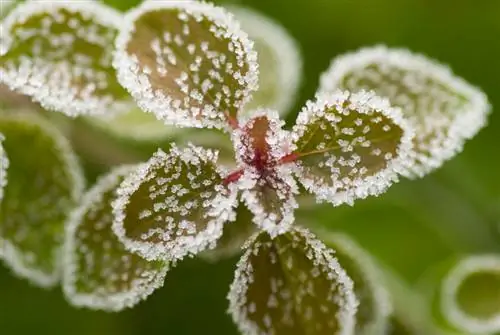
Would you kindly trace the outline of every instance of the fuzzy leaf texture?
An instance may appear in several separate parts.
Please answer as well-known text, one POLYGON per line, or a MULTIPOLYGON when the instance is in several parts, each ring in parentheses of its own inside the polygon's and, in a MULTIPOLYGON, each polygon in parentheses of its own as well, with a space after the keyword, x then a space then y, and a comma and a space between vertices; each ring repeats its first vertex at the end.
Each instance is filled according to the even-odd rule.
POLYGON ((345 203, 352 204, 355 199, 380 194, 397 179, 397 172, 402 172, 411 149, 412 129, 403 118, 399 110, 391 107, 387 101, 367 92, 352 93, 336 91, 336 93, 319 96, 315 102, 308 102, 297 118, 297 122, 292 131, 295 148, 294 152, 297 157, 298 168, 296 174, 306 189, 315 194, 318 200, 331 202, 335 205, 345 203))
POLYGON ((153 113, 167 124, 188 127, 214 127, 223 129, 227 127, 227 118, 234 118, 250 98, 250 94, 257 88, 258 69, 256 55, 246 34, 241 30, 236 20, 222 8, 207 3, 186 1, 173 1, 165 2, 145 1, 142 5, 126 14, 125 24, 118 37, 114 62, 120 82, 133 96, 141 108, 153 113))
POLYGON ((117 311, 133 306, 149 295, 157 288, 163 285, 168 266, 165 262, 159 261, 149 262, 137 255, 129 252, 112 232, 113 217, 111 204, 114 199, 116 189, 127 175, 134 170, 134 166, 125 166, 116 168, 106 175, 100 178, 92 188, 85 193, 80 204, 72 213, 66 232, 63 259, 64 268, 63 287, 66 297, 73 305, 112 311, 117 311))
POLYGON ((0 81, 8 85, 11 89, 31 97, 47 109, 59 111, 71 116, 83 114, 110 114, 128 109, 130 104, 128 94, 118 83, 115 71, 112 67, 112 45, 122 21, 120 14, 96 1, 83 0, 73 2, 51 1, 33 1, 18 5, 2 22, 2 34, 0 42, 0 81))
POLYGON ((221 237, 224 223, 235 220, 236 194, 234 188, 224 186, 222 173, 215 165, 217 153, 193 146, 181 150, 174 146, 166 153, 159 150, 147 163, 143 164, 124 180, 117 191, 118 196, 114 204, 115 221, 113 225, 113 230, 125 247, 149 260, 161 259, 174 260, 180 259, 189 254, 193 254, 214 247, 217 240, 221 237))
POLYGON ((254 237, 247 245, 247 249, 238 264, 234 279, 228 297, 230 304, 229 310, 240 331, 244 334, 304 335, 337 334, 352 334, 354 330, 354 317, 357 307, 357 301, 353 292, 353 283, 327 248, 309 232, 300 228, 295 228, 287 233, 272 239, 264 232, 254 237))
POLYGON ((401 49, 392 49, 381 46, 362 49, 356 52, 343 55, 333 60, 329 68, 321 77, 320 93, 333 92, 338 89, 345 89, 354 92, 361 90, 372 90, 381 96, 389 98, 391 104, 402 108, 405 117, 409 119, 415 129, 414 150, 412 157, 412 163, 405 175, 414 177, 422 176, 440 166, 462 149, 465 140, 472 138, 486 123, 490 108, 486 96, 477 88, 472 86, 453 74, 450 69, 421 55, 401 49))
POLYGON ((59 278, 60 247, 63 241, 64 227, 68 213, 79 200, 83 190, 83 176, 76 158, 63 135, 44 121, 34 116, 0 117, 0 132, 5 135, 4 148, 9 158, 8 183, 4 191, 4 197, 0 204, 0 254, 6 264, 17 274, 28 279, 41 286, 49 286, 55 284, 59 278))

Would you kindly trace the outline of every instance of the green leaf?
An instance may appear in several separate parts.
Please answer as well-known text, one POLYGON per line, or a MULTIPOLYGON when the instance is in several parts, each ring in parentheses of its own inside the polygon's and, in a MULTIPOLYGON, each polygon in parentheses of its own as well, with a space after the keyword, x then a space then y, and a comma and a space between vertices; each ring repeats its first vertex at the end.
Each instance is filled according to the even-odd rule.
POLYGON ((328 70, 321 77, 320 92, 333 92, 338 89, 345 89, 355 92, 361 90, 373 90, 379 95, 390 99, 391 104, 402 108, 405 117, 409 119, 415 129, 413 164, 406 175, 414 177, 422 176, 439 167, 461 150, 465 141, 473 137, 487 122, 487 118, 490 108, 486 96, 479 90, 457 77, 446 67, 421 55, 401 49, 391 49, 380 45, 341 56, 333 60, 328 70))
POLYGON ((246 32, 254 43, 254 49, 256 49, 260 75, 259 80, 259 88, 253 95, 252 100, 244 107, 247 112, 262 107, 271 108, 277 110, 280 115, 285 115, 293 105, 296 99, 298 90, 302 77, 302 58, 299 47, 295 41, 283 27, 277 22, 253 10, 235 5, 232 5, 227 8, 236 18, 241 24, 242 29, 246 32))
POLYGON ((4 147, 10 162, 8 173, 9 182, 5 190, 3 199, 0 205, 0 253, 5 262, 16 273, 31 280, 41 286, 49 286, 55 284, 59 278, 60 247, 63 239, 64 227, 69 212, 79 200, 83 190, 83 177, 78 162, 65 138, 54 128, 34 115, 12 117, 0 116, 0 132, 5 135, 4 147))
POLYGON ((477 255, 466 257, 457 263, 449 272, 442 282, 440 301, 441 301, 441 312, 446 319, 455 327, 460 330, 471 334, 487 334, 500 332, 500 255, 490 254, 492 255, 477 255))
POLYGON ((7 184, 7 170, 9 165, 9 161, 7 156, 3 147, 3 142, 5 139, 2 133, 0 133, 0 204, 4 194, 4 189, 7 184))
POLYGON ((292 132, 295 148, 294 153, 297 158, 298 167, 296 174, 306 189, 316 195, 318 201, 327 201, 337 205, 344 203, 352 204, 355 199, 383 193, 397 178, 397 173, 403 171, 411 149, 412 129, 402 117, 398 109, 391 108, 388 102, 370 93, 362 92, 352 94, 347 92, 337 92, 333 94, 318 96, 316 101, 307 103, 299 115, 292 132))
POLYGON ((229 310, 240 331, 244 334, 306 335, 321 334, 354 334, 354 317, 358 306, 353 290, 353 283, 327 248, 308 231, 300 228, 295 229, 272 240, 265 231, 248 242, 247 250, 238 263, 234 279, 228 297, 230 304, 229 310))
POLYGON ((236 192, 234 185, 224 186, 224 177, 216 165, 217 153, 192 145, 184 149, 178 149, 175 145, 166 153, 160 150, 147 162, 143 164, 124 180, 117 191, 118 196, 113 205, 115 218, 113 225, 113 231, 128 250, 136 253, 149 260, 176 260, 190 254, 195 254, 215 246, 216 241, 221 237, 224 223, 235 220, 236 192))
POLYGON ((214 127, 222 129, 229 127, 228 120, 232 121, 250 98, 250 93, 257 88, 258 67, 256 61, 256 54, 252 49, 252 44, 245 33, 239 29, 238 23, 224 9, 202 2, 180 1, 164 2, 146 1, 139 7, 129 12, 126 16, 124 26, 117 39, 117 50, 115 54, 114 65, 118 72, 120 82, 128 90, 143 109, 153 113, 167 124, 189 127, 214 127))
POLYGON ((63 257, 64 270, 63 288, 67 298, 73 305, 113 311, 117 311, 133 306, 146 297, 163 284, 168 267, 166 263, 159 261, 150 262, 126 250, 113 233, 111 228, 113 221, 112 208, 111 204, 115 197, 116 189, 127 175, 135 169, 131 166, 123 166, 114 169, 108 174, 100 178, 94 186, 86 192, 79 206, 72 212, 70 221, 66 229, 66 234, 63 257))
POLYGON ((386 334, 389 319, 392 309, 390 298, 383 281, 383 276, 371 257, 366 251, 347 235, 340 233, 317 232, 327 246, 335 251, 335 256, 340 264, 347 274, 353 281, 354 285, 354 292, 359 301, 359 307, 356 316, 356 327, 355 334, 363 335, 369 335, 386 334))
POLYGON ((109 114, 127 109, 130 99, 127 92, 117 83, 116 74, 111 65, 112 59, 113 43, 122 21, 120 14, 96 1, 81 0, 68 2, 58 1, 32 1, 18 5, 6 18, 2 23, 2 38, 0 42, 0 81, 8 85, 11 89, 31 97, 48 109, 59 111, 71 116, 83 114, 109 114))
POLYGON ((211 250, 206 250, 200 254, 201 257, 209 261, 216 261, 228 258, 236 255, 240 253, 244 244, 250 237, 254 235, 257 230, 256 225, 252 222, 253 215, 244 205, 240 204, 236 210, 236 218, 235 222, 229 222, 224 225, 222 237, 218 240, 215 248, 211 250))

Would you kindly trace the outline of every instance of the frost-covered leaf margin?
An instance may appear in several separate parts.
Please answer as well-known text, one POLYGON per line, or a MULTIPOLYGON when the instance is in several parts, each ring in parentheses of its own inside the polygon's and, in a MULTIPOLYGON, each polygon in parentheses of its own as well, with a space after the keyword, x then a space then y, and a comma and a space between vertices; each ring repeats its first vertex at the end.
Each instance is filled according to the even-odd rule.
MULTIPOLYGON (((77 251, 84 252, 76 248, 82 249, 87 246, 77 245, 77 231, 90 211, 98 204, 108 199, 103 199, 104 195, 110 192, 118 186, 122 178, 135 170, 136 166, 119 166, 98 180, 94 186, 85 193, 79 205, 71 214, 66 227, 63 254, 63 289, 66 296, 73 305, 111 311, 119 311, 125 308, 133 306, 145 299, 156 289, 162 286, 168 269, 167 263, 156 270, 145 270, 141 273, 137 273, 138 268, 133 271, 137 277, 132 281, 133 289, 123 292, 110 292, 100 287, 95 292, 89 293, 79 292, 75 285, 77 285, 77 276, 80 269, 76 255, 77 251)), ((123 250, 121 256, 115 248, 115 258, 120 256, 120 261, 125 262, 132 257, 139 258, 139 256, 129 253, 123 250)), ((108 244, 110 248, 114 248, 119 244, 118 240, 112 241, 104 240, 102 245, 108 244)), ((104 228, 111 230, 112 221, 108 221, 109 226, 104 228)), ((121 276, 122 274, 109 273, 110 276, 121 276)), ((110 211, 112 211, 111 203, 106 203, 110 211)), ((90 264, 98 263, 89 259, 90 264)), ((113 258, 106 255, 102 257, 113 258)), ((146 260, 141 260, 146 264, 146 260)))

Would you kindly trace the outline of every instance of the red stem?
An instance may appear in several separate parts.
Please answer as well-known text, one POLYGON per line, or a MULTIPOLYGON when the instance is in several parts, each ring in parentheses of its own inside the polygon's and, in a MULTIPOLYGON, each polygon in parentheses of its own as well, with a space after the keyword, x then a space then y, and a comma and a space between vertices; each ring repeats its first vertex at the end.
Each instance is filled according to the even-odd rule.
POLYGON ((232 172, 224 179, 223 184, 226 185, 238 181, 244 173, 244 171, 245 170, 242 169, 232 172))

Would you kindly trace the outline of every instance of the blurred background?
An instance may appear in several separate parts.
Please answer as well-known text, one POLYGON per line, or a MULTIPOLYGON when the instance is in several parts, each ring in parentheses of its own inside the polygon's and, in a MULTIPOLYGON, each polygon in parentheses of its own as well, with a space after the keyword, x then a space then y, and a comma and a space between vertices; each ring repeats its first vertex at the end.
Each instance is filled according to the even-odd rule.
MULTIPOLYGON (((299 43, 304 59, 304 79, 295 108, 289 118, 290 123, 305 101, 313 95, 318 85, 319 74, 327 68, 332 58, 347 51, 376 44, 407 48, 425 54, 450 66, 456 74, 485 90, 493 107, 489 126, 465 146, 464 152, 435 172, 420 180, 402 181, 380 197, 357 202, 354 207, 338 207, 322 206, 299 210, 299 220, 313 221, 332 230, 347 232, 374 256, 391 278, 393 293, 403 301, 397 312, 411 316, 413 305, 403 303, 413 297, 432 310, 433 292, 443 271, 450 262, 465 254, 500 253, 500 114, 494 110, 500 104, 500 0, 244 0, 230 3, 253 8, 281 23, 299 43)), ((193 259, 183 262, 169 273, 164 286, 135 308, 116 314, 75 309, 66 303, 59 289, 45 290, 31 286, 26 280, 16 279, 0 264, 0 335, 41 334, 122 335, 145 334, 237 334, 236 329, 226 311, 227 305, 226 296, 236 263, 236 257, 216 263, 193 259)), ((136 0, 105 0, 110 4, 124 10, 140 2, 136 0)), ((100 169, 88 163, 91 170, 98 174, 100 169)), ((437 315, 432 321, 443 323, 437 315)))

